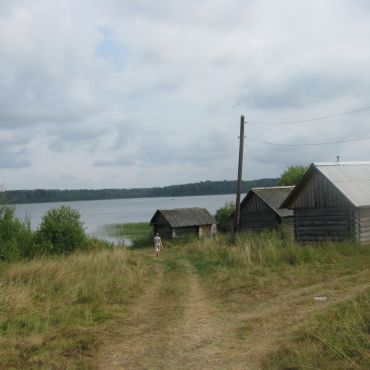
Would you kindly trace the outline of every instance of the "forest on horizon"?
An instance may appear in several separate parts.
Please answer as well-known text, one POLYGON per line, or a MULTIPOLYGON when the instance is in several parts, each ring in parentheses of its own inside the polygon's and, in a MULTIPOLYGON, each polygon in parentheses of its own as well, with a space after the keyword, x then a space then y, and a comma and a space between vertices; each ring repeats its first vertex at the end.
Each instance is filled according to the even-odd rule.
MULTIPOLYGON (((68 190, 46 189, 24 190, 11 190, 3 192, 7 202, 16 204, 25 203, 53 202, 66 201, 100 200, 134 198, 159 197, 195 196, 200 195, 210 195, 231 194, 235 192, 236 188, 236 180, 210 181, 208 180, 195 183, 165 186, 163 187, 137 188, 121 189, 72 189, 68 190)), ((261 179, 242 181, 241 189, 242 193, 247 193, 252 187, 263 187, 276 186, 278 182, 279 178, 265 178, 261 179)))

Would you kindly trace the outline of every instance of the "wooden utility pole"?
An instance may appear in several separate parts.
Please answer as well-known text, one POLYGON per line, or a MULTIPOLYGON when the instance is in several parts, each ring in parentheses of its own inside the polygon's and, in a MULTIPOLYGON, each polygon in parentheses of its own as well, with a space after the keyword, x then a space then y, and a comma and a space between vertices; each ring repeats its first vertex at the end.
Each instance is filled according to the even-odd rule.
POLYGON ((239 147, 239 154, 238 171, 238 175, 236 191, 236 207, 231 241, 235 244, 236 240, 236 236, 238 231, 240 216, 240 203, 241 189, 242 171, 243 163, 244 141, 244 128, 245 124, 244 117, 242 114, 240 124, 240 133, 239 140, 240 138, 239 147))

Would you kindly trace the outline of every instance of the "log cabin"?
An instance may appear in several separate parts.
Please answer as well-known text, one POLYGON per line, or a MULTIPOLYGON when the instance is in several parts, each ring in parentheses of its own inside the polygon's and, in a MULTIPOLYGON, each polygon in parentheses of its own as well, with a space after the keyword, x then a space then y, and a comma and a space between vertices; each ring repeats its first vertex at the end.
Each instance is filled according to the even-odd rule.
POLYGON ((287 209, 281 209, 280 207, 282 203, 292 191, 294 187, 292 186, 282 186, 278 187, 274 187, 252 188, 247 194, 241 203, 240 208, 240 212, 239 231, 250 231, 257 232, 266 229, 275 229, 283 226, 284 227, 293 232, 294 230, 294 211, 287 209))
POLYGON ((295 214, 295 233, 297 241, 320 241, 345 240, 349 239, 363 243, 370 243, 370 162, 330 162, 326 163, 313 163, 280 207, 293 210, 295 214))
POLYGON ((213 237, 217 232, 217 228, 215 219, 210 214, 207 209, 194 207, 195 208, 185 208, 165 210, 157 210, 153 216, 150 222, 153 228, 153 233, 159 233, 160 236, 165 239, 172 239, 178 237, 189 235, 196 235, 200 237, 213 237))

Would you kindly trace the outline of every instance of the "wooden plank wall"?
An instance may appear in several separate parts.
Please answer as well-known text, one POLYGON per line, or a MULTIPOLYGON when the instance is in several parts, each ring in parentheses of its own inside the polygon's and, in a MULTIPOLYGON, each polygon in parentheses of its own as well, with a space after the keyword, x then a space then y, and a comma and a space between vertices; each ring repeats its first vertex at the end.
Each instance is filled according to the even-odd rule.
POLYGON ((157 218, 155 223, 153 226, 153 231, 154 233, 158 232, 160 236, 161 237, 165 239, 171 239, 172 237, 172 229, 168 222, 167 221, 163 216, 161 213, 157 218))
POLYGON ((350 203, 344 195, 325 177, 321 173, 317 172, 308 180, 303 189, 292 203, 290 207, 294 209, 303 208, 328 208, 349 207, 350 203))
POLYGON ((181 227, 175 228, 174 227, 172 236, 175 237, 177 237, 189 235, 198 235, 199 232, 197 227, 193 226, 188 226, 190 227, 181 227))
POLYGON ((202 237, 208 238, 212 236, 211 229, 212 229, 212 225, 202 225, 204 226, 199 226, 199 236, 202 237))
POLYGON ((268 229, 275 228, 279 227, 280 223, 279 218, 273 210, 269 207, 258 197, 254 193, 245 204, 242 205, 240 216, 240 220, 239 227, 241 231, 260 231, 264 229, 268 229))
POLYGON ((325 208, 303 209, 295 209, 296 239, 299 241, 322 241, 354 239, 354 229, 355 221, 353 209, 346 207, 339 207, 335 208, 325 208))
POLYGON ((359 222, 358 226, 359 234, 359 241, 362 243, 369 243, 370 241, 370 207, 365 207, 367 208, 359 208, 358 211, 358 218, 359 222))
POLYGON ((246 212, 250 212, 267 211, 271 211, 271 208, 266 205, 267 204, 260 199, 257 195, 253 193, 246 203, 243 204, 241 208, 241 212, 245 211, 246 212))
POLYGON ((294 216, 292 217, 287 217, 281 218, 281 226, 290 231, 293 233, 295 229, 295 218, 294 216))

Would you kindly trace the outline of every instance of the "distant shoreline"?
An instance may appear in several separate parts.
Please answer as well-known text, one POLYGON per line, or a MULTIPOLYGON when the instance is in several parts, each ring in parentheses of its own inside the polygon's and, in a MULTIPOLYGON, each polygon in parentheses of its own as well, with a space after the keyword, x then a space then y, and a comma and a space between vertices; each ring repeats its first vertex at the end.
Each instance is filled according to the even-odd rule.
MULTIPOLYGON (((41 203, 64 202, 123 199, 146 198, 174 197, 189 196, 198 196, 215 195, 234 194, 236 187, 236 180, 225 180, 223 181, 208 181, 193 183, 160 187, 144 188, 118 189, 85 189, 67 190, 45 189, 4 191, 3 193, 7 202, 14 204, 26 204, 41 203)), ((265 179, 250 180, 242 182, 241 190, 244 194, 254 187, 275 186, 278 180, 277 178, 263 178, 265 179)))

